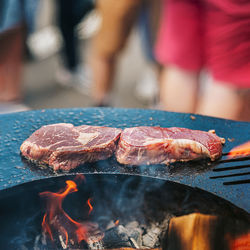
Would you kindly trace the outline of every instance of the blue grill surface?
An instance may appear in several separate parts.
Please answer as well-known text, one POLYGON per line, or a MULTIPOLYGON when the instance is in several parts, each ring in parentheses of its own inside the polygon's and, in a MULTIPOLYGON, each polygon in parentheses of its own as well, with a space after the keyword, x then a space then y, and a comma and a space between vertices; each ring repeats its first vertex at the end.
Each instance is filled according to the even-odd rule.
MULTIPOLYGON (((66 122, 76 125, 84 124, 116 127, 121 128, 139 126, 155 126, 170 127, 174 126, 207 131, 211 129, 215 129, 217 135, 225 138, 226 142, 223 151, 228 152, 234 147, 245 142, 250 140, 250 123, 246 122, 239 122, 203 116, 168 112, 156 110, 130 109, 102 108, 76 108, 74 109, 56 109, 31 111, 0 115, 0 190, 6 189, 20 184, 34 180, 47 178, 52 176, 67 175, 67 173, 55 173, 48 169, 39 169, 34 165, 27 163, 20 155, 20 146, 24 140, 28 138, 34 131, 47 124, 66 122)), ((187 164, 181 163, 168 166, 159 165, 145 166, 125 166, 118 164, 114 158, 105 161, 101 161, 91 164, 85 164, 70 173, 106 173, 129 174, 140 175, 159 178, 180 183, 205 190, 217 195, 229 201, 248 212, 250 211, 250 184, 248 183, 233 185, 225 185, 222 183, 239 181, 240 182, 249 179, 249 175, 234 176, 234 174, 248 173, 247 168, 242 168, 226 171, 213 171, 221 168, 239 166, 246 166, 250 164, 250 160, 235 162, 219 163, 219 161, 211 165, 207 162, 194 162, 187 164), (219 175, 224 176, 232 173, 232 177, 211 178, 219 175)))

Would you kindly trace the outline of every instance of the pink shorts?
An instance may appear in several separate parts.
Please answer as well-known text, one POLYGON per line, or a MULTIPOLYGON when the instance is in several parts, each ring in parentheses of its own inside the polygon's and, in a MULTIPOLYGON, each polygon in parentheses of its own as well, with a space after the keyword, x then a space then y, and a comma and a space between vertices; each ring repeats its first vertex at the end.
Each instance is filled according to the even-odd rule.
POLYGON ((237 87, 246 88, 250 88, 250 2, 247 0, 183 0, 164 0, 160 28, 155 50, 156 58, 162 65, 173 64, 188 71, 199 72, 202 68, 206 68, 212 75, 214 79, 224 82, 229 82, 237 87))

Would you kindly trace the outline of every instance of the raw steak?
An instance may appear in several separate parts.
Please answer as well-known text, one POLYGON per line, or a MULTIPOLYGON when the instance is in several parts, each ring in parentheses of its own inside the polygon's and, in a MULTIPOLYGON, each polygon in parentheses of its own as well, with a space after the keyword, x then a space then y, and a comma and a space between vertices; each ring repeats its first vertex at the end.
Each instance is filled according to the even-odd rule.
POLYGON ((175 161, 186 161, 203 158, 209 158, 214 160, 220 157, 222 153, 222 145, 223 139, 211 132, 207 132, 196 130, 192 130, 184 128, 178 128, 174 127, 170 128, 152 127, 135 127, 131 128, 127 128, 122 132, 116 153, 117 161, 123 164, 135 165, 146 164, 166 164, 175 161))
POLYGON ((93 126, 84 125, 75 127, 72 124, 64 123, 48 125, 42 127, 36 131, 26 140, 22 144, 20 149, 24 157, 25 157, 31 160, 37 161, 42 164, 47 164, 55 170, 69 170, 77 167, 77 166, 86 162, 90 162, 107 159, 114 153, 118 140, 122 130, 117 128, 93 126))

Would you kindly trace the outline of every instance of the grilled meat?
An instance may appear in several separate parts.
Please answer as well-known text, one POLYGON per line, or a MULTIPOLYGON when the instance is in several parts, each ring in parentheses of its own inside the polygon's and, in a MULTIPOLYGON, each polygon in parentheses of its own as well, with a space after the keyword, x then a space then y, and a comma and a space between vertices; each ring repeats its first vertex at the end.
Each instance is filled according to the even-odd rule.
POLYGON ((68 170, 73 169, 86 162, 90 162, 107 159, 115 152, 117 141, 121 133, 121 129, 106 127, 92 126, 84 125, 76 127, 68 123, 47 125, 42 127, 33 133, 28 139, 24 141, 20 148, 22 155, 31 160, 39 162, 41 164, 47 164, 55 170, 68 170))
POLYGON ((208 132, 183 128, 171 127, 173 128, 149 127, 135 127, 131 128, 127 128, 122 132, 116 153, 117 161, 123 164, 135 165, 146 164, 166 164, 175 161, 186 161, 204 158, 210 158, 212 161, 220 157, 222 153, 222 147, 223 139, 215 135, 214 131, 208 132))

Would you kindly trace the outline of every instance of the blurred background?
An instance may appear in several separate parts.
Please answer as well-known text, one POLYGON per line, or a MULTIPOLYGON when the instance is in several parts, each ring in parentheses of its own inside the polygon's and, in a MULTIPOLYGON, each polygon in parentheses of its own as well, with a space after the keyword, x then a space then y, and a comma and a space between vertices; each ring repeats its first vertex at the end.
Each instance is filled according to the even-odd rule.
MULTIPOLYGON (((63 40, 61 32, 58 26, 57 16, 59 11, 56 1, 42 0, 36 10, 35 25, 34 31, 27 35, 24 54, 23 67, 21 74, 21 84, 22 104, 26 106, 30 109, 78 107, 89 107, 95 104, 92 99, 90 94, 91 80, 84 70, 90 70, 86 61, 89 55, 89 51, 91 44, 91 40, 100 27, 101 18, 96 12, 94 8, 80 21, 75 29, 75 31, 79 39, 78 49, 80 65, 82 68, 82 78, 87 77, 89 79, 81 79, 86 85, 75 87, 72 82, 72 87, 64 75, 63 56, 63 40)), ((126 43, 117 62, 117 68, 114 79, 114 88, 112 91, 112 106, 133 108, 140 107, 145 108, 149 107, 153 104, 157 89, 155 75, 147 61, 142 50, 142 42, 138 33, 138 28, 136 24, 132 28, 126 43), (145 72, 151 76, 152 84, 144 96, 136 95, 135 90, 140 81, 143 80, 145 72)), ((23 107, 12 105, 15 110, 23 107)), ((10 102, 9 109, 6 104, 6 111, 12 108, 10 102)))
POLYGON ((4 113, 34 109, 103 106, 134 108, 149 108, 180 112, 196 113, 237 120, 250 121, 250 36, 247 28, 250 24, 250 4, 246 1, 239 4, 233 0, 225 0, 218 4, 211 0, 190 1, 186 0, 177 1, 173 0, 77 0, 73 1, 61 0, 9 0, 1 0, 0 8, 0 113, 4 113), (214 19, 212 25, 206 23, 214 19))

